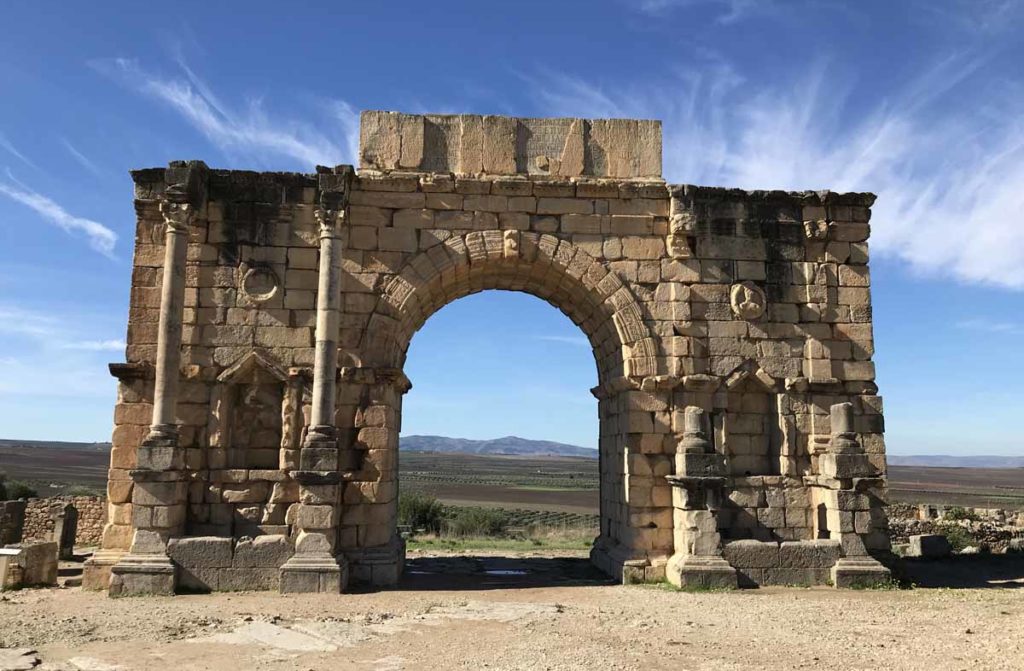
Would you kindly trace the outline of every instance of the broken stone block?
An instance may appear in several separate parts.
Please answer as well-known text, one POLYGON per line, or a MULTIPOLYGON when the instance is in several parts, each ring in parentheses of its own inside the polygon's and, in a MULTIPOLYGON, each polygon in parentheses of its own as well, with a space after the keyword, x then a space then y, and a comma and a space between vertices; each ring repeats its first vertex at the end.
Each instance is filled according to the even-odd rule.
POLYGON ((946 537, 940 534, 922 534, 910 536, 906 556, 930 559, 937 559, 949 557, 952 553, 952 549, 950 544, 946 537))
POLYGON ((779 551, 779 566, 783 568, 817 569, 828 568, 834 565, 842 555, 841 543, 837 540, 828 540, 820 539, 809 541, 787 541, 780 544, 779 551))
POLYGON ((168 556, 180 566, 187 568, 223 568, 232 566, 233 542, 232 538, 210 537, 191 537, 171 539, 168 543, 167 550, 168 556))
POLYGON ((14 558, 14 562, 21 570, 20 586, 48 586, 57 584, 58 562, 58 546, 56 542, 49 541, 47 542, 33 542, 8 545, 7 548, 19 549, 21 552, 14 558))
POLYGON ((723 556, 729 564, 737 568, 773 568, 780 566, 780 555, 779 544, 772 542, 765 542, 754 540, 736 540, 723 545, 723 556))
POLYGON ((285 535, 264 535, 249 539, 240 540, 235 547, 235 552, 232 566, 236 568, 278 568, 292 556, 294 548, 285 535))

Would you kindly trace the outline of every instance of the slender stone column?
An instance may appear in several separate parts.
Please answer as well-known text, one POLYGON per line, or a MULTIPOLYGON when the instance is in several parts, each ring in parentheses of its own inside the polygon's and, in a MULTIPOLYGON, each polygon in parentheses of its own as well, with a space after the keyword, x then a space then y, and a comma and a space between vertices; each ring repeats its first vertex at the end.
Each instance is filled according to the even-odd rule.
POLYGON ((165 220, 165 250, 158 333, 153 412, 148 439, 178 437, 175 416, 181 354, 182 326, 184 301, 185 268, 189 228, 195 211, 189 203, 164 201, 160 208, 165 220))
POLYGON ((281 592, 341 592, 347 584, 348 572, 344 557, 336 554, 341 504, 341 475, 339 471, 339 449, 337 428, 335 424, 339 317, 341 294, 340 284, 342 243, 341 234, 345 218, 344 209, 334 210, 321 208, 315 213, 320 226, 320 251, 313 389, 310 426, 299 456, 300 469, 291 473, 300 486, 301 503, 295 504, 289 512, 289 519, 295 527, 296 552, 281 568, 281 592))
POLYGON ((188 234, 195 212, 183 185, 174 185, 167 190, 167 199, 160 204, 166 225, 164 266, 160 310, 153 414, 149 433, 137 450, 137 467, 130 472, 133 480, 132 509, 133 538, 130 550, 113 568, 109 591, 112 596, 136 594, 173 594, 175 587, 175 567, 166 553, 167 540, 184 533, 187 484, 184 451, 178 444, 178 431, 175 422, 184 300, 184 284, 188 234))
POLYGON ((340 287, 341 257, 342 247, 340 237, 345 215, 343 211, 317 209, 316 214, 320 227, 320 255, 313 389, 310 426, 301 460, 303 470, 333 470, 337 468, 336 455, 333 460, 322 449, 336 443, 337 431, 334 418, 336 403, 337 365, 338 360, 337 345, 341 296, 340 287), (314 450, 306 457, 308 447, 314 450))

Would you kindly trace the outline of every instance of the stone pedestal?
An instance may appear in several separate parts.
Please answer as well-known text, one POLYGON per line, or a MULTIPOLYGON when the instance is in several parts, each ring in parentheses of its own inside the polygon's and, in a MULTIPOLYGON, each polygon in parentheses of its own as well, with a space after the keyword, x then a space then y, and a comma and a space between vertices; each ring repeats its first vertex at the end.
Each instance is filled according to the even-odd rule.
POLYGON ((889 582, 891 578, 891 571, 871 556, 844 557, 838 560, 831 570, 831 578, 833 585, 837 588, 858 588, 878 586, 889 582))
POLYGON ((676 554, 669 561, 666 572, 666 577, 669 582, 678 587, 691 588, 707 588, 734 589, 738 587, 737 571, 722 556, 696 556, 676 554))
POLYGON ((315 554, 304 555, 296 554, 281 567, 280 586, 280 593, 329 593, 338 594, 344 591, 348 582, 348 565, 344 557, 335 557, 328 554, 314 555, 315 554))
POLYGON ((83 590, 108 590, 113 567, 124 557, 125 551, 121 550, 101 549, 96 552, 84 563, 82 585, 83 590))
POLYGON ((108 593, 110 597, 145 595, 174 595, 176 583, 176 567, 166 553, 154 553, 149 554, 133 553, 124 556, 111 568, 108 593))

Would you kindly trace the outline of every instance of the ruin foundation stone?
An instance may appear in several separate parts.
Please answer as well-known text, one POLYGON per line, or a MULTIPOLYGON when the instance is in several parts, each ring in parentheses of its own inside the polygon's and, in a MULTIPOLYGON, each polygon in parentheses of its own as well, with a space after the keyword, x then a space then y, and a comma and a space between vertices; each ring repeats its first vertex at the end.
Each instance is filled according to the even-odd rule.
POLYGON ((434 312, 461 296, 487 289, 523 290, 569 314, 590 341, 597 365, 601 469, 601 529, 590 556, 602 570, 627 582, 669 580, 679 585, 736 586, 775 583, 857 585, 886 580, 885 465, 881 400, 875 382, 867 238, 873 195, 861 193, 750 191, 667 184, 661 177, 661 127, 657 121, 518 118, 365 112, 362 117, 359 166, 317 167, 313 175, 216 170, 194 161, 135 171, 136 238, 126 361, 110 365, 119 383, 103 545, 88 565, 84 585, 124 594, 252 586, 291 592, 341 592, 352 582, 385 587, 400 580, 405 551, 396 529, 398 440, 403 396, 411 384, 403 372, 409 340, 434 312))

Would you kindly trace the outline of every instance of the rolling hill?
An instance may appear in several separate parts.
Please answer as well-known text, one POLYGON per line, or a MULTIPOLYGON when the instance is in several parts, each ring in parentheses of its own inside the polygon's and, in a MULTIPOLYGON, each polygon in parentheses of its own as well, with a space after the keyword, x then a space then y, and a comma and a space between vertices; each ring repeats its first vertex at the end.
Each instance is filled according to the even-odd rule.
POLYGON ((466 454, 532 456, 564 456, 597 458, 598 454, 596 449, 581 447, 550 441, 532 440, 511 436, 488 440, 475 440, 434 436, 415 435, 400 437, 400 449, 404 451, 417 452, 461 453, 466 454))

